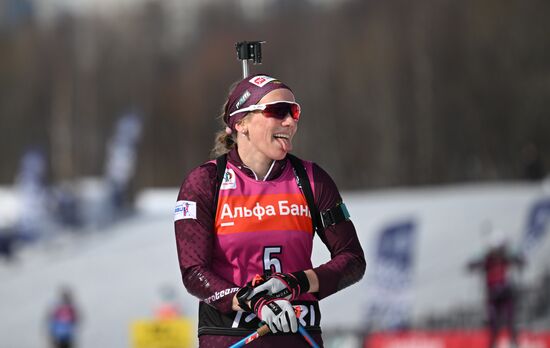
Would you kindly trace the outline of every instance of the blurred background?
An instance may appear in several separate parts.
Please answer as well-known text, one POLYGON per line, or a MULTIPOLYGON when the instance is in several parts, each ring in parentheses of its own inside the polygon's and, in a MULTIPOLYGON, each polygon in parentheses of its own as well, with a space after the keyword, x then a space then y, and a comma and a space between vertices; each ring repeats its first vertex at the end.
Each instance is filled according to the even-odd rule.
MULTIPOLYGON (((49 347, 49 314, 58 297, 72 299, 79 314, 64 315, 73 319, 79 347, 153 347, 135 337, 151 336, 143 320, 156 320, 156 306, 169 300, 177 305, 193 338, 198 304, 181 285, 173 234, 172 213, 179 186, 188 172, 208 159, 216 131, 222 127, 218 117, 231 83, 242 78, 234 43, 245 40, 265 40, 262 66, 251 66, 251 71, 274 75, 292 87, 303 110, 294 154, 316 162, 329 172, 343 193, 367 256, 367 274, 361 282, 321 302, 326 345, 337 347, 386 347, 396 343, 452 346, 445 332, 459 333, 464 347, 486 346, 485 269, 472 266, 491 250, 503 246, 523 262, 510 265, 509 282, 515 286, 516 318, 522 346, 550 347, 550 248, 546 222, 550 214, 550 181, 546 180, 550 163, 550 3, 546 1, 356 0, 183 0, 0 0, 0 347, 49 347)), ((330 256, 317 240, 313 260, 319 265, 330 256)), ((503 347, 509 343, 505 337, 498 343, 503 347)))

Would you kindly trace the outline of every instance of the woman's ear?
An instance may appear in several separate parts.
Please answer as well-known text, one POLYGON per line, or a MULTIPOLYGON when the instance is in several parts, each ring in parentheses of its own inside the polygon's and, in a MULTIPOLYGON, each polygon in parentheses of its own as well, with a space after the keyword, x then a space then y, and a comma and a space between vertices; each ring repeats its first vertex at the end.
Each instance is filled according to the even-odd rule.
POLYGON ((238 133, 246 135, 248 132, 248 130, 246 124, 246 118, 242 118, 235 126, 235 128, 238 133))

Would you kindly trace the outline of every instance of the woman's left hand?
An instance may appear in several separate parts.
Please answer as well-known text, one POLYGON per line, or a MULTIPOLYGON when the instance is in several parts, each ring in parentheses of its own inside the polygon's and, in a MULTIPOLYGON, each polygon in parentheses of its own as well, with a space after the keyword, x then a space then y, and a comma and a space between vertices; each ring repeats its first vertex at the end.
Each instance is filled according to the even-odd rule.
POLYGON ((300 272, 288 273, 274 273, 263 283, 253 288, 249 296, 249 300, 257 294, 264 292, 275 298, 283 298, 290 301, 297 299, 300 294, 309 292, 309 282, 305 272, 301 271, 300 272))

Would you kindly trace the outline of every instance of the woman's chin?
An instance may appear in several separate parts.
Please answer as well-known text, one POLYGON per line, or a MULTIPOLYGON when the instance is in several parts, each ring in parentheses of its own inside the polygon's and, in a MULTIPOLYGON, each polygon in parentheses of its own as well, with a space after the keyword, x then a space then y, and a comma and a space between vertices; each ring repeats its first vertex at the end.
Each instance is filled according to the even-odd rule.
POLYGON ((274 160, 281 160, 285 158, 288 152, 282 149, 273 152, 271 158, 274 160))
POLYGON ((285 143, 284 146, 278 142, 274 144, 270 148, 266 149, 267 151, 265 152, 268 157, 274 160, 281 160, 285 158, 288 152, 289 153, 292 149, 292 144, 288 142, 285 143))

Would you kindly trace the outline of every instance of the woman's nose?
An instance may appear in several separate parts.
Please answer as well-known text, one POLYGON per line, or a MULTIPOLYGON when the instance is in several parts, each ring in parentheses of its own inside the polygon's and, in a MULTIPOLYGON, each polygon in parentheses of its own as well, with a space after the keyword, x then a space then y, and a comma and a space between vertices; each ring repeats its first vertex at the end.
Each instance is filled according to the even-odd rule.
POLYGON ((294 119, 290 113, 287 113, 287 114, 283 120, 283 125, 291 125, 296 123, 298 121, 294 120, 294 119))

